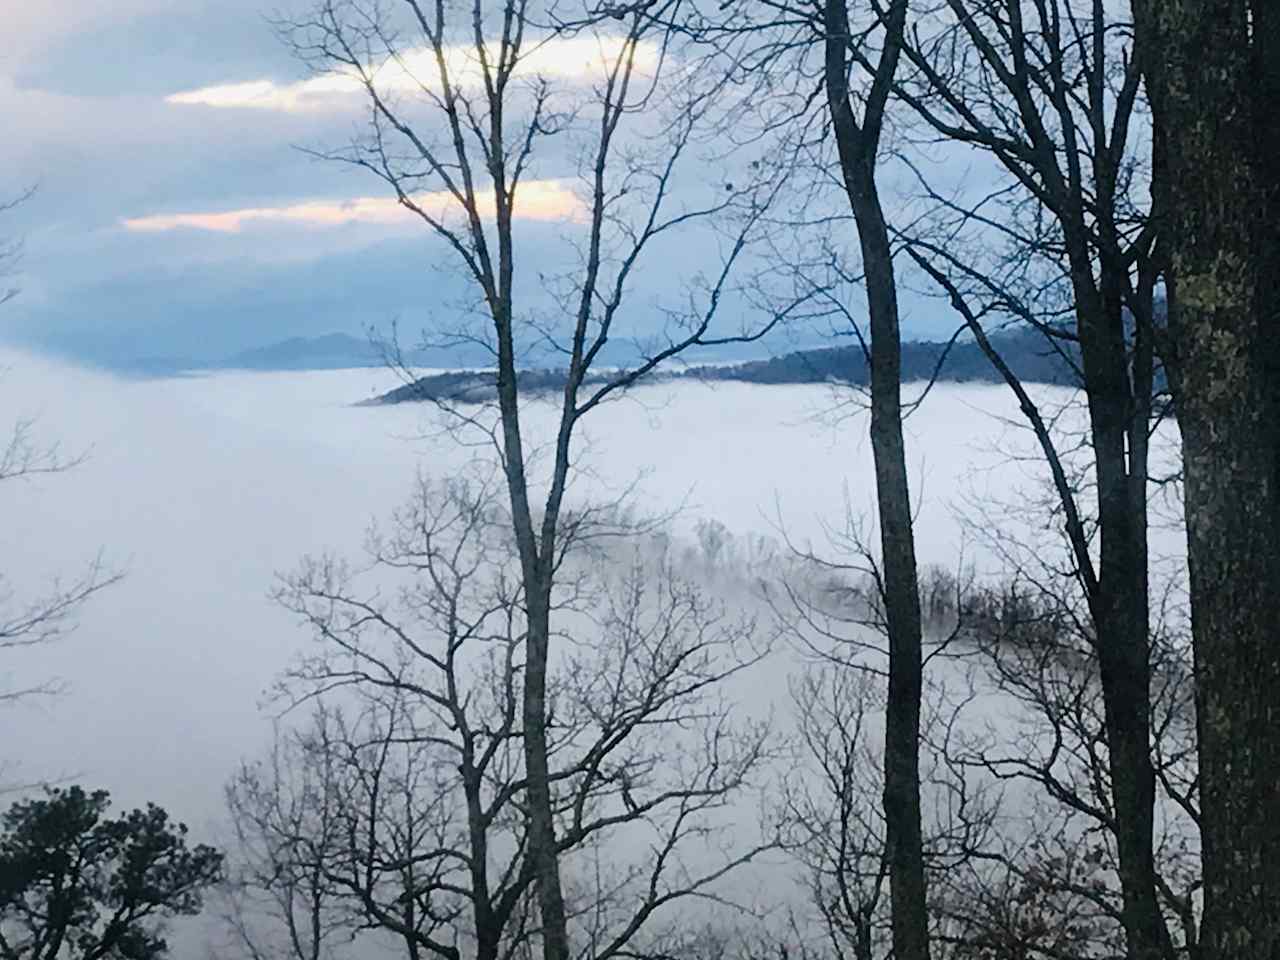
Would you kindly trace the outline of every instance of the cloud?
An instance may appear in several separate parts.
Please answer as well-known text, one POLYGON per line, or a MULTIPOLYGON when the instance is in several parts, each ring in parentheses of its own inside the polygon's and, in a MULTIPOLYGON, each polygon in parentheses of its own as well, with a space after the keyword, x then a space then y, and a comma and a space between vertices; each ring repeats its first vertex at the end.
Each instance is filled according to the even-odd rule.
POLYGON ((263 80, 208 86, 169 95, 164 99, 167 103, 177 105, 194 105, 218 108, 247 108, 291 112, 331 106, 335 95, 348 96, 360 90, 359 82, 352 77, 334 74, 290 84, 279 85, 270 80, 263 80))
MULTIPOLYGON (((22 652, 22 659, 0 658, 16 677, 64 677, 70 692, 49 707, 6 711, 4 759, 34 778, 73 774, 89 785, 110 789, 121 808, 154 800, 191 825, 196 839, 213 840, 223 822, 222 785, 244 759, 258 757, 270 744, 272 713, 258 709, 264 689, 297 657, 317 649, 308 632, 266 598, 277 571, 294 569, 302 555, 328 552, 357 561, 369 518, 384 516, 409 493, 416 470, 444 477, 476 455, 431 425, 419 407, 350 408, 347 404, 398 382, 387 370, 295 375, 242 374, 128 383, 2 353, 0 363, 13 371, 0 384, 8 410, 40 397, 42 436, 94 454, 75 471, 27 485, 4 485, 6 523, 3 535, 17 589, 38 589, 54 571, 73 572, 100 547, 129 577, 85 609, 80 629, 58 644, 22 652)), ((760 504, 777 504, 795 538, 823 536, 819 519, 845 509, 848 493, 870 489, 870 458, 854 456, 811 416, 830 401, 823 386, 800 390, 691 385, 645 392, 649 402, 606 404, 583 423, 590 468, 570 493, 574 505, 630 487, 643 472, 641 512, 695 501, 684 527, 699 515, 720 520, 741 536, 762 528, 760 504)), ((949 388, 911 421, 933 470, 920 507, 921 560, 952 564, 961 532, 943 495, 962 483, 973 454, 975 407, 1017 416, 1002 388, 949 388)), ((748 670, 734 696, 754 710, 787 703, 785 661, 770 660, 771 670, 748 670)), ((535 402, 525 411, 530 444, 554 439, 554 405, 535 402)), ((189 925, 174 921, 175 955, 208 952, 207 945, 189 925)), ((866 431, 864 420, 844 423, 841 439, 866 431)), ((759 869, 760 886, 776 882, 776 865, 759 869)))
MULTIPOLYGON (((123 226, 133 232, 160 232, 186 228, 223 233, 238 233, 247 227, 275 224, 293 224, 314 227, 331 227, 354 223, 397 225, 409 223, 415 215, 392 197, 362 197, 343 201, 318 200, 273 207, 255 207, 216 212, 196 212, 143 216, 123 219, 123 226)), ((585 214, 585 206, 579 197, 560 180, 534 180, 522 184, 518 191, 515 213, 517 219, 540 221, 579 221, 585 214)), ((440 221, 459 211, 459 204, 449 192, 422 193, 413 199, 424 211, 440 221)), ((481 209, 489 217, 493 216, 495 203, 493 191, 484 191, 477 196, 481 209)))
MULTIPOLYGON (((281 84, 269 79, 206 86, 170 94, 164 101, 174 105, 294 112, 329 109, 349 101, 363 90, 362 77, 351 69, 327 73, 298 82, 281 84)), ((582 37, 548 39, 529 47, 521 59, 516 74, 584 83, 600 75, 629 50, 624 37, 582 37)), ((381 94, 439 88, 439 71, 434 50, 419 48, 385 60, 366 71, 381 94)), ((461 45, 448 48, 445 54, 446 68, 453 83, 464 86, 481 84, 483 73, 474 45, 461 45)), ((652 73, 660 53, 654 44, 642 42, 635 49, 635 67, 640 73, 652 73)), ((490 61, 496 59, 496 52, 488 52, 490 61)))
POLYGON ((43 0, 39 3, 5 4, 6 56, 0 58, 0 74, 9 70, 20 87, 95 99, 123 96, 148 96, 158 100, 171 91, 219 82, 228 75, 246 76, 273 75, 290 68, 291 57, 262 19, 262 0, 113 0, 109 3, 88 3, 83 0, 43 0))
MULTIPOLYGON (((484 321, 472 313, 479 289, 457 266, 456 256, 425 229, 391 230, 381 226, 355 224, 336 230, 291 227, 234 234, 186 230, 145 233, 117 231, 112 243, 84 243, 82 256, 94 260, 94 272, 82 276, 66 271, 71 253, 49 260, 45 273, 23 277, 23 294, 0 311, 0 338, 100 366, 128 370, 169 366, 198 366, 285 338, 341 332, 360 337, 370 325, 385 334, 396 320, 407 343, 416 344, 425 329, 437 334, 471 328, 484 321)), ((523 313, 546 316, 557 305, 539 278, 560 271, 575 255, 563 223, 532 221, 517 225, 519 264, 513 283, 523 313)), ((655 285, 687 270, 688 251, 652 266, 655 285)), ((637 305, 636 322, 655 321, 637 305)))

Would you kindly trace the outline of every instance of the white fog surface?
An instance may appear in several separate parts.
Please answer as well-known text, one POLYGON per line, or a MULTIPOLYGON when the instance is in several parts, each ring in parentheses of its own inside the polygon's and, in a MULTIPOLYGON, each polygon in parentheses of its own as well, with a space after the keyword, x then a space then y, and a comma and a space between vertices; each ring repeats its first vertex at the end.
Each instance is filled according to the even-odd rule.
MULTIPOLYGON (((223 786, 239 761, 262 754, 271 736, 271 712, 262 709, 265 688, 311 637, 268 598, 276 573, 291 571, 303 555, 331 551, 357 560, 366 526, 404 503, 418 469, 431 476, 449 475, 473 454, 439 432, 427 406, 357 407, 352 404, 400 383, 393 373, 377 370, 294 373, 230 373, 157 380, 123 380, 9 352, 0 384, 8 417, 35 416, 37 438, 88 458, 69 473, 0 484, 0 568, 19 597, 37 591, 55 575, 74 576, 97 552, 126 579, 90 600, 74 633, 49 646, 6 655, 0 666, 0 688, 56 677, 67 685, 63 695, 4 709, 0 721, 4 780, 11 783, 60 778, 111 791, 117 809, 154 801, 191 825, 195 840, 222 839, 223 786)), ((868 515, 874 493, 865 415, 849 409, 832 417, 836 394, 829 387, 683 384, 645 387, 588 415, 578 449, 589 470, 570 495, 579 502, 602 490, 617 492, 635 481, 642 509, 683 508, 674 525, 687 535, 698 519, 718 519, 735 537, 776 536, 780 517, 793 543, 823 546, 823 523, 841 527, 847 506, 868 515)), ((996 572, 993 558, 964 537, 957 514, 967 494, 1010 493, 1041 480, 1035 463, 1008 463, 996 448, 1027 441, 1013 425, 1018 412, 1004 387, 942 385, 906 423, 920 562, 955 569, 962 553, 983 572, 996 572)), ((746 680, 757 703, 786 703, 786 672, 770 668, 746 680)), ((525 435, 545 438, 557 411, 545 401, 529 406, 525 435)), ((1155 531, 1155 554, 1179 552, 1177 529, 1155 531)), ((1047 549, 1062 549, 1053 530, 1041 530, 1047 549)))

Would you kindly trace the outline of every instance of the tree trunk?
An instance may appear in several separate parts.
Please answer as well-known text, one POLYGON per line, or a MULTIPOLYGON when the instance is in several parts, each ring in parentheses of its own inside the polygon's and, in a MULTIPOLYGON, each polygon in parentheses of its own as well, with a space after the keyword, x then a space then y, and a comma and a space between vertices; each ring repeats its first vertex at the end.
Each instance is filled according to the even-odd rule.
MULTIPOLYGON (((554 543, 539 543, 532 521, 520 428, 518 387, 508 295, 492 306, 498 337, 497 387, 501 417, 504 468, 511 505, 516 543, 520 556, 526 608, 526 658, 522 700, 522 741, 526 767, 528 815, 528 857, 533 865, 538 893, 544 960, 570 960, 567 921, 558 864, 547 751, 546 712, 546 687, 550 637, 550 613, 554 543)), ((509 238, 510 222, 503 236, 509 238)))
POLYGON ((1135 349, 1134 382, 1130 382, 1121 287, 1126 268, 1103 263, 1100 284, 1095 284, 1086 241, 1067 244, 1079 252, 1073 259, 1074 287, 1083 376, 1090 416, 1090 440, 1094 452, 1100 540, 1098 574, 1088 596, 1103 697, 1127 954, 1133 960, 1157 960, 1169 951, 1169 939, 1156 895, 1153 835, 1155 782, 1150 746, 1150 658, 1147 529, 1147 464, 1145 438, 1149 425, 1150 395, 1149 376, 1138 370, 1140 360, 1135 349), (1144 397, 1136 388, 1139 382, 1149 385, 1144 397), (1129 442, 1140 433, 1144 442, 1129 442))
MULTIPOLYGON (((852 111, 847 82, 848 11, 845 0, 828 0, 825 9, 825 85, 845 188, 858 231, 869 310, 871 415, 870 436, 875 468, 889 662, 884 759, 884 806, 890 891, 893 954, 896 960, 927 960, 930 954, 921 822, 919 736, 922 688, 922 630, 917 571, 900 402, 901 350, 896 284, 888 232, 874 178, 881 117, 872 112, 884 109, 870 102, 861 128, 852 111)), ((894 72, 898 25, 887 28, 886 47, 878 75, 894 72)))
POLYGON ((871 338, 871 443, 875 467, 889 655, 888 701, 886 706, 884 803, 892 912, 893 955, 902 960, 928 960, 929 948, 921 820, 919 757, 919 731, 922 693, 922 627, 910 498, 900 406, 900 338, 894 275, 887 233, 873 182, 867 182, 867 206, 857 217, 869 306, 871 338))
POLYGON ((1206 959, 1280 956, 1280 648, 1274 635, 1280 620, 1280 334, 1276 321, 1280 219, 1277 198, 1278 18, 1274 3, 1239 0, 1134 0, 1136 36, 1153 111, 1161 234, 1168 258, 1172 379, 1182 437, 1199 746, 1204 906, 1201 948, 1206 959))
POLYGON ((476 940, 475 960, 498 960, 502 931, 505 921, 497 922, 490 892, 488 873, 489 857, 487 824, 484 816, 482 794, 483 777, 475 767, 474 739, 469 736, 464 740, 461 768, 467 812, 469 854, 471 858, 469 865, 472 909, 476 940))
POLYGON ((528 587, 528 614, 523 712, 524 735, 523 739, 528 785, 527 796, 529 812, 529 852, 536 874, 542 925, 543 955, 546 960, 567 960, 570 956, 566 915, 559 872, 548 764, 546 689, 549 642, 550 577, 541 575, 540 568, 539 575, 528 587))

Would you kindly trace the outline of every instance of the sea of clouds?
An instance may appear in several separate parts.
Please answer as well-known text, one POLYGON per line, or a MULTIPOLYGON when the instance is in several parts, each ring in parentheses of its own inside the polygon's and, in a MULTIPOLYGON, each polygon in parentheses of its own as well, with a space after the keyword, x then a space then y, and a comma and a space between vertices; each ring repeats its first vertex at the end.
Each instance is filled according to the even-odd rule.
MULTIPOLYGON (((369 522, 386 516, 410 494, 416 473, 445 478, 491 452, 479 434, 447 432, 430 406, 354 406, 399 383, 394 373, 379 370, 224 374, 132 381, 9 352, 0 386, 10 418, 35 418, 35 437, 85 459, 71 471, 0 484, 0 567, 15 598, 35 595, 58 576, 73 577, 98 555, 125 579, 90 600, 75 632, 48 646, 8 653, 0 664, 0 688, 58 678, 63 694, 8 707, 1 718, 7 782, 64 779, 110 790, 119 806, 155 801, 191 825, 197 837, 224 837, 222 788, 238 763, 268 747, 274 714, 263 693, 311 638, 268 597, 279 573, 295 568, 301 556, 327 552, 357 558, 369 522)), ((761 536, 822 552, 830 547, 829 532, 873 513, 874 487, 866 414, 858 396, 826 387, 680 383, 641 388, 594 411, 582 423, 571 505, 596 502, 625 492, 642 513, 676 512, 670 524, 677 538, 696 545, 698 523, 718 521, 739 544, 761 536)), ((1002 562, 981 543, 982 518, 975 513, 974 500, 1014 501, 1043 489, 1044 469, 1034 458, 1013 461, 1008 454, 1030 449, 1014 403, 1000 386, 939 385, 906 421, 920 563, 998 576, 1002 562)), ((526 439, 535 449, 550 437, 558 410, 551 400, 536 400, 525 409, 526 439)), ((785 704, 788 671, 769 669, 743 681, 757 703, 785 704)), ((1157 532, 1157 555, 1177 557, 1182 535, 1173 521, 1157 532)), ((1025 535, 1060 551, 1052 523, 1032 524, 1025 535)), ((1040 396, 1052 408, 1070 400, 1066 391, 1045 389, 1040 396)))

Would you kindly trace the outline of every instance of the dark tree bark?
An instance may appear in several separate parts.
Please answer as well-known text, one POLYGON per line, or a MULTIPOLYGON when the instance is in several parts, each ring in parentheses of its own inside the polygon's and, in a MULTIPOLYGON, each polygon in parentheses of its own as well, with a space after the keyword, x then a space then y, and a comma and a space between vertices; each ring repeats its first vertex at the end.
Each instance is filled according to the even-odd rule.
POLYGON ((1277 956, 1280 950, 1280 651, 1274 634, 1280 618, 1280 369, 1280 344, 1276 323, 1280 233, 1277 149, 1280 139, 1280 10, 1263 0, 1134 0, 1136 35, 1154 120, 1158 224, 1166 250, 1170 313, 1169 336, 1175 401, 1182 435, 1199 744, 1204 896, 1202 955, 1205 959, 1277 956))
POLYGON ((874 177, 884 112, 899 58, 900 40, 907 0, 894 0, 886 26, 884 43, 860 123, 853 110, 848 83, 851 32, 846 0, 826 0, 824 11, 824 86, 840 161, 841 175, 859 238, 869 312, 871 417, 870 434, 875 470, 881 546, 882 584, 887 631, 889 666, 884 759, 884 806, 891 900, 893 954, 900 960, 928 960, 929 948, 921 822, 919 748, 922 683, 922 629, 915 547, 902 425, 901 388, 901 345, 896 282, 889 235, 874 177))

